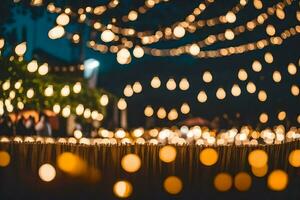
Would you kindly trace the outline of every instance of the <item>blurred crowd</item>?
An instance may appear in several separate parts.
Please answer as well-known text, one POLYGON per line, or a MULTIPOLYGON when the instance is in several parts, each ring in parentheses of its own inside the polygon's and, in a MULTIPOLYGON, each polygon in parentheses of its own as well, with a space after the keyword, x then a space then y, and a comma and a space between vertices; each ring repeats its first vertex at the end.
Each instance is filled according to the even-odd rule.
POLYGON ((31 135, 48 136, 52 136, 52 128, 50 124, 48 116, 43 113, 39 113, 39 119, 36 123, 34 116, 30 116, 27 118, 21 115, 14 122, 12 119, 9 115, 4 115, 0 117, 0 135, 12 136, 17 135, 31 135))

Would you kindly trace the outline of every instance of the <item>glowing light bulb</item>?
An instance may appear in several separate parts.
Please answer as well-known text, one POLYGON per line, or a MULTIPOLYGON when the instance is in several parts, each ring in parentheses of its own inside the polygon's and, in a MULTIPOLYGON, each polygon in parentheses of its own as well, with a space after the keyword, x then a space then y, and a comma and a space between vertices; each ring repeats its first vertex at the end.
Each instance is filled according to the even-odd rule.
POLYGON ((67 14, 63 13, 62 13, 56 18, 56 22, 58 25, 65 26, 68 24, 69 24, 70 20, 70 18, 67 14))
POLYGON ((36 60, 33 60, 27 64, 27 70, 32 73, 37 71, 38 67, 38 64, 36 60))
POLYGON ((27 49, 27 46, 26 42, 23 42, 19 44, 15 47, 15 53, 19 56, 23 56, 25 53, 27 49))
POLYGON ((48 65, 49 64, 45 63, 39 67, 38 72, 41 76, 42 74, 42 76, 47 74, 49 70, 48 65))
POLYGON ((106 30, 102 32, 101 36, 101 40, 105 42, 110 42, 114 40, 115 36, 115 34, 110 30, 106 30))

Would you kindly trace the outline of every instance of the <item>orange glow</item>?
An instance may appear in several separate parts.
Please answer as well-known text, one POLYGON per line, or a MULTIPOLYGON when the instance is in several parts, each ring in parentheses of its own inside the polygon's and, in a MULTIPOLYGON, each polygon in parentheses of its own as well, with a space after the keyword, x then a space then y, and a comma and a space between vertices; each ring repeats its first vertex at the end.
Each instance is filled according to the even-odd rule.
POLYGON ((5 167, 9 165, 10 161, 10 155, 5 151, 0 151, 0 167, 5 167))
POLYGON ((175 176, 169 176, 169 177, 165 179, 164 184, 163 184, 166 191, 167 192, 170 194, 175 195, 181 192, 181 191, 183 187, 182 181, 177 177, 175 176))
POLYGON ((207 148, 205 149, 200 152, 200 157, 199 155, 200 161, 203 165, 210 166, 214 165, 217 162, 218 158, 218 154, 216 150, 211 148, 207 148))
POLYGON ((266 165, 268 161, 268 156, 266 152, 262 150, 255 150, 251 152, 248 157, 248 161, 251 166, 258 168, 260 168, 266 165))
POLYGON ((237 190, 240 191, 246 191, 250 189, 252 183, 252 179, 251 179, 250 175, 244 172, 241 172, 237 174, 234 179, 234 184, 237 190))
POLYGON ((215 177, 214 181, 214 185, 217 190, 221 192, 229 191, 232 186, 232 176, 231 178, 230 174, 226 173, 220 173, 215 177))
POLYGON ((268 186, 271 190, 280 191, 284 190, 287 186, 288 184, 288 177, 287 173, 282 170, 273 170, 275 171, 271 172, 269 176, 267 181, 268 185, 268 186))
POLYGON ((130 173, 131 173, 135 172, 139 170, 141 166, 141 160, 138 155, 134 154, 128 154, 124 156, 121 161, 121 165, 124 170, 130 173))
POLYGON ((169 146, 165 146, 161 148, 159 152, 159 156, 160 160, 162 160, 164 162, 168 163, 173 162, 176 158, 176 154, 177 154, 176 150, 173 146, 167 145, 169 146))

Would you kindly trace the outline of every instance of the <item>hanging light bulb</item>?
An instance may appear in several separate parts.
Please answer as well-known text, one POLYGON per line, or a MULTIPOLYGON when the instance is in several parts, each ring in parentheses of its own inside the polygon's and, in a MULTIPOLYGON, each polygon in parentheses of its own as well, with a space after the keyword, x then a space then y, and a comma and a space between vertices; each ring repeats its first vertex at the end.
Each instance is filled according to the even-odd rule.
POLYGON ((59 104, 55 104, 53 107, 53 112, 57 114, 60 112, 61 108, 59 104))
POLYGON ((32 88, 28 90, 27 89, 26 95, 29 99, 33 98, 34 94, 34 90, 32 88))
POLYGON ((65 31, 64 27, 57 25, 59 26, 56 26, 49 31, 48 34, 49 38, 55 40, 53 39, 58 39, 62 37, 63 37, 64 33, 65 35, 65 31))
POLYGON ((80 82, 76 82, 74 86, 73 87, 73 92, 77 94, 80 93, 80 92, 82 88, 81 83, 80 82))
POLYGON ((179 88, 184 91, 188 90, 189 88, 189 83, 187 79, 185 78, 181 79, 181 80, 179 84, 179 88))
POLYGON ((143 48, 139 46, 135 46, 134 51, 133 49, 133 54, 136 58, 140 58, 144 56, 144 52, 143 48))
POLYGON ((5 91, 9 89, 11 85, 9 80, 5 81, 2 85, 2 89, 5 91))
POLYGON ((154 79, 151 80, 151 86, 154 88, 159 88, 161 84, 161 82, 159 78, 159 77, 156 76, 152 78, 154 79))
POLYGON ((136 82, 134 83, 132 88, 135 93, 141 93, 142 91, 142 86, 140 82, 136 82))
POLYGON ((115 36, 115 34, 110 30, 106 30, 102 32, 101 35, 101 40, 105 42, 110 42, 114 40, 115 36))
POLYGON ((44 92, 45 96, 50 97, 51 95, 52 97, 54 93, 53 86, 54 85, 49 85, 45 90, 44 92))
POLYGON ((131 85, 126 85, 126 87, 125 87, 123 92, 126 97, 131 97, 133 95, 133 91, 131 85))
POLYGON ((67 106, 63 108, 62 112, 62 116, 66 118, 70 116, 71 112, 70 106, 68 104, 67 106))
POLYGON ((56 22, 58 25, 65 26, 68 24, 69 24, 70 20, 70 18, 67 14, 63 13, 62 13, 56 18, 56 22))
POLYGON ((199 54, 200 52, 200 47, 196 44, 194 44, 190 46, 189 51, 191 55, 195 56, 199 54))
POLYGON ((25 53, 27 49, 26 42, 23 42, 19 44, 15 47, 15 53, 19 56, 23 56, 25 53))
POLYGON ((38 68, 38 64, 36 60, 33 60, 27 64, 27 70, 32 73, 36 72, 38 68))
POLYGON ((171 79, 168 80, 166 84, 167 89, 172 91, 173 90, 177 89, 176 88, 176 84, 175 80, 171 78, 171 79))
POLYGON ((129 49, 123 48, 119 51, 118 51, 117 55, 117 59, 118 63, 124 65, 122 64, 127 64, 131 62, 131 56, 129 51, 127 50, 129 49))
POLYGON ((178 38, 182 38, 185 34, 185 29, 181 26, 179 25, 175 27, 173 31, 174 36, 178 38))
POLYGON ((153 115, 154 111, 152 107, 151 106, 147 106, 144 111, 145 116, 150 117, 153 115))
POLYGON ((69 95, 70 93, 70 87, 67 85, 65 85, 61 90, 61 95, 65 97, 69 95))
POLYGON ((41 76, 42 74, 42 76, 47 74, 49 70, 48 65, 49 64, 45 63, 39 67, 38 72, 41 76))
POLYGON ((82 115, 84 111, 84 106, 81 104, 79 104, 76 108, 75 110, 77 115, 82 115))
POLYGON ((107 95, 105 94, 101 96, 100 100, 100 104, 103 106, 107 106, 109 102, 109 99, 107 95))
POLYGON ((119 110, 125 110, 127 108, 127 104, 125 100, 126 99, 120 98, 120 100, 119 100, 117 105, 119 110))

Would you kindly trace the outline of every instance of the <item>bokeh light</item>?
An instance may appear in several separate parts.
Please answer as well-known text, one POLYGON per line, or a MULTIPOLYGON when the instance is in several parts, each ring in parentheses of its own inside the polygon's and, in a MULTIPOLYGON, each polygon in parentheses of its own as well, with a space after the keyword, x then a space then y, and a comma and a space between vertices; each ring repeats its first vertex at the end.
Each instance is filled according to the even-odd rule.
POLYGON ((251 166, 251 170, 254 176, 259 177, 263 177, 267 174, 268 170, 268 165, 264 165, 263 167, 257 167, 259 168, 251 166))
POLYGON ((300 167, 300 151, 298 148, 297 150, 293 150, 289 155, 289 161, 290 165, 292 165, 294 167, 300 167))
POLYGON ((248 191, 250 189, 252 182, 251 176, 248 173, 244 172, 239 172, 234 178, 234 184, 237 190, 240 191, 245 192, 243 191, 248 191))
POLYGON ((126 198, 130 196, 133 190, 133 188, 130 182, 126 181, 122 181, 124 180, 120 181, 119 181, 115 183, 113 187, 113 191, 116 196, 120 198, 126 198))
POLYGON ((214 185, 217 190, 221 192, 225 192, 231 189, 233 182, 231 175, 227 173, 219 173, 219 175, 218 173, 214 179, 214 185))
POLYGON ((266 166, 266 165, 268 161, 268 156, 266 152, 262 150, 253 150, 253 151, 249 153, 248 157, 248 161, 251 166, 256 168, 260 168, 266 166))
POLYGON ((200 161, 203 165, 210 166, 214 165, 218 160, 218 154, 216 150, 212 148, 207 148, 203 150, 200 153, 199 157, 200 161))
POLYGON ((5 167, 9 165, 10 161, 10 157, 9 153, 8 153, 5 151, 0 151, 0 167, 5 167))
POLYGON ((121 165, 124 170, 130 173, 133 173, 139 170, 141 166, 141 160, 138 155, 134 154, 128 154, 124 156, 121 161, 121 165))
POLYGON ((159 151, 159 157, 161 161, 168 163, 175 161, 177 153, 176 149, 175 148, 175 147, 169 145, 162 147, 159 151))
POLYGON ((281 191, 285 189, 287 187, 288 183, 288 176, 286 172, 282 170, 273 170, 268 177, 267 181, 268 187, 272 190, 277 191, 281 191))
POLYGON ((46 163, 41 166, 40 167, 38 172, 39 176, 43 181, 48 182, 52 181, 55 177, 56 175, 56 171, 54 167, 50 164, 46 163))
POLYGON ((166 191, 167 192, 172 195, 175 195, 181 192, 183 187, 182 181, 178 177, 174 176, 170 176, 166 178, 163 184, 166 191))

